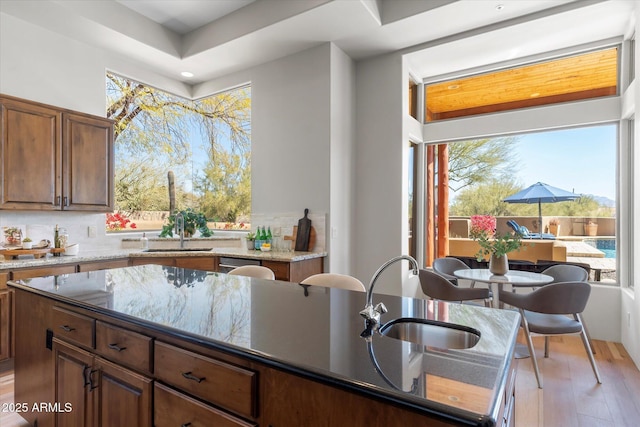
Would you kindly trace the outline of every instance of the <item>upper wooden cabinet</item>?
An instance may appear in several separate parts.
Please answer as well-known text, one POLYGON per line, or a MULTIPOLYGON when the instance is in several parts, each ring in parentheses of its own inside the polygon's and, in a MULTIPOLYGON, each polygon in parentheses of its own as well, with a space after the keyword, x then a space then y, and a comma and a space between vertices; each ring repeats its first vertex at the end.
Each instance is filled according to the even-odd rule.
POLYGON ((66 210, 104 212, 112 212, 114 207, 113 122, 107 119, 75 112, 11 97, 0 96, 0 159, 0 175, 2 182, 0 189, 0 209, 39 210, 66 210))

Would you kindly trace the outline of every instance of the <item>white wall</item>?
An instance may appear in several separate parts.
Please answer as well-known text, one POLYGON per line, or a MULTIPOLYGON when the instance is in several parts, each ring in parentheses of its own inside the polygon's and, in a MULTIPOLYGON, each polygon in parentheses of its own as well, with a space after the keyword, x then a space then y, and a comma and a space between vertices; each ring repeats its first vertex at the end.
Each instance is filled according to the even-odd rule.
MULTIPOLYGON (((403 207, 406 199, 403 190, 403 149, 407 143, 403 138, 402 117, 407 108, 403 103, 403 60, 399 54, 389 54, 358 62, 356 66, 356 145, 357 149, 356 166, 356 188, 355 233, 353 242, 355 261, 354 275, 367 283, 379 266, 393 257, 408 253, 406 234, 402 235, 406 219, 403 207)), ((375 292, 399 295, 403 293, 400 266, 395 266, 387 270, 376 285, 375 292)))
POLYGON ((332 45, 331 50, 331 70, 330 131, 331 135, 330 154, 330 208, 328 226, 328 248, 330 253, 328 271, 336 273, 349 274, 353 269, 353 258, 355 250, 353 243, 353 221, 355 209, 355 160, 356 156, 355 137, 355 64, 344 52, 332 45))
MULTIPOLYGON (((630 245, 633 255, 632 264, 627 268, 629 281, 635 284, 633 288, 622 289, 621 296, 620 322, 621 326, 621 342, 634 360, 636 366, 640 367, 640 214, 640 150, 637 146, 640 142, 640 127, 637 120, 635 121, 634 144, 631 150, 633 170, 629 171, 625 178, 629 185, 624 188, 622 194, 631 198, 630 202, 632 215, 628 219, 632 233, 630 237, 631 241, 630 245)), ((632 100, 636 111, 640 105, 640 91, 636 90, 638 85, 637 81, 640 76, 640 45, 636 37, 635 50, 635 85, 633 85, 632 100)), ((635 13, 635 34, 640 34, 640 8, 636 6, 635 13)))

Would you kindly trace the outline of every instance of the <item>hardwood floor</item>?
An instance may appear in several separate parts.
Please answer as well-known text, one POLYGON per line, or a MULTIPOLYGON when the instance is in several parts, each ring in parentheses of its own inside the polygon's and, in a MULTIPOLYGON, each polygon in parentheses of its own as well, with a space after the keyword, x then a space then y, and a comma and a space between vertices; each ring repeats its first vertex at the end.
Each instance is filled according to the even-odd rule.
MULTIPOLYGON (((541 337, 533 338, 543 382, 544 389, 538 389, 530 359, 522 359, 518 360, 516 390, 516 427, 637 427, 640 419, 640 373, 621 344, 594 340, 596 358, 603 382, 598 386, 579 338, 574 335, 551 339, 550 356, 547 360, 543 356, 543 341, 541 337)), ((13 402, 13 371, 0 372, 0 403, 4 409, 4 404, 13 402)), ((0 411, 0 427, 24 427, 29 425, 16 414, 0 411)))

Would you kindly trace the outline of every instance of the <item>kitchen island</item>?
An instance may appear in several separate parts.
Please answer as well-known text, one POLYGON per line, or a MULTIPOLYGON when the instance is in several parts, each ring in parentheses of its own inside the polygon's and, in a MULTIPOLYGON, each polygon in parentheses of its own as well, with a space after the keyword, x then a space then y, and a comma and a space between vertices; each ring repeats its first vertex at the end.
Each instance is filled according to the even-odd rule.
POLYGON ((366 425, 508 425, 513 422, 513 349, 519 325, 519 314, 510 311, 374 294, 374 302, 384 302, 389 310, 383 317, 383 322, 402 317, 422 317, 476 328, 482 337, 473 348, 456 350, 427 347, 375 334, 368 340, 360 336, 366 326, 358 313, 365 305, 365 293, 243 277, 157 265, 131 267, 10 282, 15 291, 16 323, 21 326, 16 332, 15 401, 29 403, 71 404, 72 411, 27 411, 21 415, 39 427, 53 425, 56 417, 65 424, 91 425, 98 417, 103 425, 201 425, 285 427, 289 426, 366 425))

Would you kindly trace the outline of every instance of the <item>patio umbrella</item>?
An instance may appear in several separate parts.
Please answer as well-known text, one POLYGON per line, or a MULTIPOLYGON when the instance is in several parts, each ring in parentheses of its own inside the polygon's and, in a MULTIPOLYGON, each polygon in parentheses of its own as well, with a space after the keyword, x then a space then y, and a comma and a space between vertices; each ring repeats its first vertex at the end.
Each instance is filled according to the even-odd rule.
POLYGON ((530 186, 525 189, 506 198, 502 201, 509 203, 528 203, 526 204, 538 203, 539 223, 538 222, 539 233, 542 234, 542 218, 541 203, 551 203, 574 200, 579 198, 580 195, 564 190, 539 182, 530 186))

